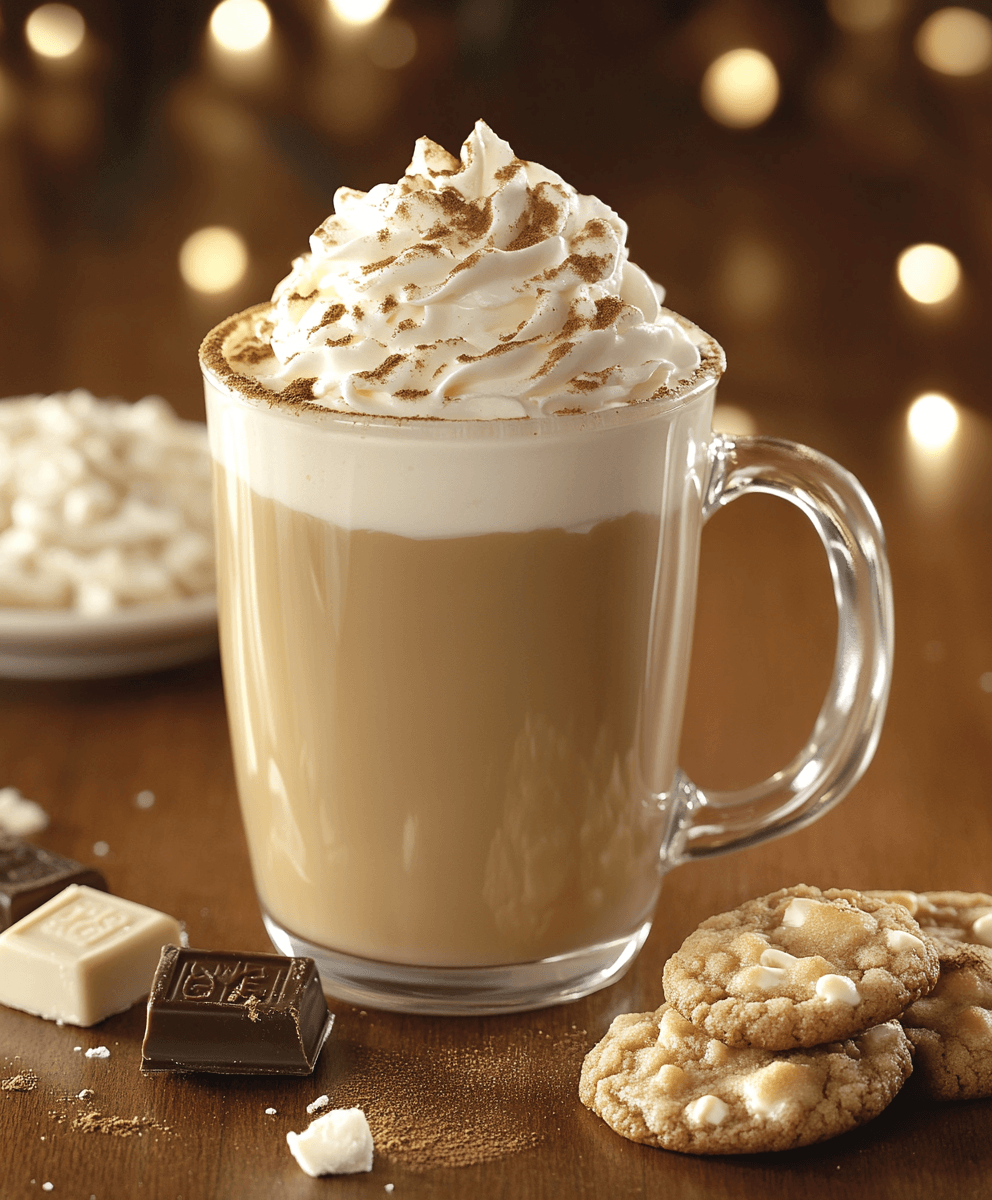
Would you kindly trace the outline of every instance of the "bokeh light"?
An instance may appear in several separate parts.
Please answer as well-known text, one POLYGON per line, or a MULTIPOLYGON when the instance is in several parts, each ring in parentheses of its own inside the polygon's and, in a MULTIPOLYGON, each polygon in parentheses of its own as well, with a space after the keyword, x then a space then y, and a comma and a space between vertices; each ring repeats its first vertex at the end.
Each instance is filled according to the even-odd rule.
POLYGON ((356 25, 366 25, 379 18, 389 6, 390 0, 328 0, 329 6, 334 15, 345 24, 356 25))
POLYGON ((705 72, 701 87, 701 100, 706 112, 718 123, 734 128, 750 128, 759 125, 769 117, 777 105, 780 91, 778 73, 770 58, 756 49, 740 48, 725 53, 712 62, 705 72))
POLYGON ((415 31, 408 22, 399 18, 383 17, 375 26, 371 32, 366 47, 369 58, 375 65, 385 69, 398 69, 408 64, 415 57, 418 45, 415 31))
POLYGON ((252 51, 261 46, 270 35, 272 24, 269 8, 260 0, 223 0, 213 11, 209 24, 210 35, 223 49, 238 53, 252 51))
POLYGON ((957 409, 953 402, 939 392, 923 393, 911 403, 907 416, 907 426, 912 440, 918 447, 928 450, 942 450, 950 444, 958 430, 959 418, 957 409))
POLYGON ((971 8, 953 6, 938 10, 929 16, 919 28, 914 42, 917 55, 925 65, 938 72, 954 76, 967 76, 979 73, 992 65, 992 20, 971 8))
POLYGON ((717 404, 714 408, 712 418, 712 427, 714 431, 730 435, 754 435, 757 431, 757 422, 751 413, 742 407, 731 404, 717 404))
POLYGON ((78 10, 71 6, 59 3, 43 4, 30 14, 25 23, 25 36, 31 50, 42 57, 54 59, 66 58, 75 53, 81 46, 85 37, 86 29, 84 18, 78 10))
POLYGON ((248 249, 244 238, 235 230, 222 226, 210 226, 194 232, 184 241, 179 254, 179 269, 184 282, 195 291, 207 294, 215 294, 227 291, 242 280, 247 270, 249 259, 248 249))
POLYGON ((900 15, 902 6, 899 0, 828 0, 827 7, 832 18, 838 26, 848 32, 861 33, 873 32, 890 24, 900 15))
POLYGON ((960 265, 955 255, 945 247, 935 244, 926 243, 913 246, 902 252, 897 263, 897 273, 899 282, 904 291, 914 300, 923 304, 939 303, 952 295, 959 285, 961 276, 960 265))

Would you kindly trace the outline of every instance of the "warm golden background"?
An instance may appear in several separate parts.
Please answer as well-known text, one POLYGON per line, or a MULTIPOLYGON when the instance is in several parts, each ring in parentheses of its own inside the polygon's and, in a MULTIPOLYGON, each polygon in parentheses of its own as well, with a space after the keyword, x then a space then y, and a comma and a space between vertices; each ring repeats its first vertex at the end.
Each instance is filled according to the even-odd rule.
MULTIPOLYGON (((44 1081, 31 1097, 0 1095, 0 1195, 19 1200, 54 1180, 57 1196, 112 1198, 359 1196, 395 1181, 397 1196, 785 1198, 869 1193, 881 1200, 986 1195, 992 1166, 989 1102, 931 1108, 905 1099, 863 1131, 806 1152, 702 1162, 622 1143, 576 1101, 577 1063, 617 1012, 659 1004, 662 962, 700 918, 786 883, 992 890, 992 402, 988 382, 992 288, 992 6, 985 0, 950 8, 925 0, 277 0, 115 0, 77 0, 76 8, 0 0, 0 396, 81 387, 130 399, 158 392, 189 418, 203 415, 195 348, 216 319, 266 296, 331 207, 335 188, 397 180, 422 133, 455 150, 480 115, 515 148, 610 203, 629 222, 632 257, 669 288, 669 302, 722 341, 730 363, 716 424, 807 441, 856 471, 875 500, 888 535, 896 599, 897 649, 890 712, 874 764, 846 802, 815 826, 788 839, 674 873, 665 884, 657 928, 628 977, 608 992, 544 1014, 467 1021, 363 1015, 338 1003, 337 1041, 308 1085, 139 1080, 134 1058, 144 1019, 139 1008, 85 1034, 0 1011, 3 1068, 19 1053, 44 1081), (261 1113, 270 1102, 304 1123, 303 1102, 340 1084, 403 1102, 407 1133, 495 1147, 487 1164, 422 1170, 406 1150, 381 1155, 371 1176, 322 1184, 304 1179, 261 1113), (174 1141, 81 1137, 47 1117, 57 1097, 93 1085, 107 1113, 147 1113, 176 1127, 174 1141), (71 1049, 80 1042, 117 1046, 98 1085, 71 1049)), ((89 684, 0 683, 0 785, 16 786, 53 814, 41 843, 104 869, 113 890, 184 918, 194 944, 264 949, 238 823, 216 663, 136 679, 89 684), (155 792, 154 808, 134 804, 143 789, 155 792)), ((835 620, 821 548, 799 514, 762 496, 718 515, 706 530, 683 764, 702 785, 749 784, 786 762, 808 735, 831 669, 835 620)))

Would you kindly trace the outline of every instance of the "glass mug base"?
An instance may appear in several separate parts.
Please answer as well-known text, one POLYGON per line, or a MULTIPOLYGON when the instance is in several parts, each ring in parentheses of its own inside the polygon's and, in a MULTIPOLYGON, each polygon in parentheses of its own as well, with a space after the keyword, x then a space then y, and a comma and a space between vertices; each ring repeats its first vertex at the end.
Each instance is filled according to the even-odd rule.
POLYGON ((532 1010, 572 1001, 611 985, 625 974, 650 933, 651 921, 646 921, 629 935, 581 950, 532 962, 493 966, 465 967, 422 967, 374 961, 333 951, 309 942, 284 928, 263 911, 263 921, 273 945, 284 955, 309 957, 315 960, 325 991, 353 1005, 421 1015, 485 1016, 532 1010))

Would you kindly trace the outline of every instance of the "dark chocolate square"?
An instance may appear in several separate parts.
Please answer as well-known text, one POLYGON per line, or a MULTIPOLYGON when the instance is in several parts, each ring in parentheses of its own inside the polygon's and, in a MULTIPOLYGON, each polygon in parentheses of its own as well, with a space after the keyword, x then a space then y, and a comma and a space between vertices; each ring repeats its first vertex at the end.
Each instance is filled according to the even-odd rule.
POLYGON ((313 959, 266 954, 252 954, 184 948, 164 946, 149 998, 141 1068, 143 1074, 171 1071, 198 1071, 239 1074, 310 1074, 333 1023, 313 959))
POLYGON ((0 832, 0 931, 18 921, 71 884, 78 884, 108 892, 107 884, 99 872, 13 836, 0 832))

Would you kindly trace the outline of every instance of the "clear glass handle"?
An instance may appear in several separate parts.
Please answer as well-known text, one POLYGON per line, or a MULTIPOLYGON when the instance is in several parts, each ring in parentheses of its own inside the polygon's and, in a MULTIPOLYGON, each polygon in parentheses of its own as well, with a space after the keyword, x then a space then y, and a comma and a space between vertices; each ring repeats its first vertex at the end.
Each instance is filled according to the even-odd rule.
POLYGON ((768 437, 729 437, 714 435, 711 445, 711 468, 703 518, 750 491, 779 496, 801 508, 817 529, 826 551, 838 610, 838 641, 831 683, 809 740, 793 761, 765 781, 740 791, 702 791, 679 771, 670 798, 674 808, 664 855, 668 866, 737 849, 799 829, 815 820, 849 791, 864 772, 876 748, 887 701, 892 670, 893 622, 891 584, 881 525, 873 505, 857 479, 829 458, 807 447, 768 437))

